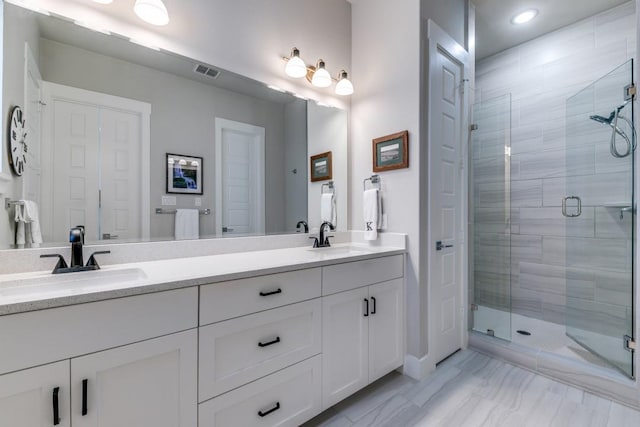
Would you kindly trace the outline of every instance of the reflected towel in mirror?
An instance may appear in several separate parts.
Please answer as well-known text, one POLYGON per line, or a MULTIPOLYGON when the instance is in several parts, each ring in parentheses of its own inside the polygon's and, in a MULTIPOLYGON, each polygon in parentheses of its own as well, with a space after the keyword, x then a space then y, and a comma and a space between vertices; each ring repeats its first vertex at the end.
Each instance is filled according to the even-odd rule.
POLYGON ((175 240, 182 240, 199 239, 199 210, 195 209, 177 209, 175 217, 175 240))
POLYGON ((331 222, 334 227, 337 226, 337 222, 335 204, 335 200, 334 193, 323 193, 321 196, 321 222, 331 222))
POLYGON ((42 242, 42 237, 39 219, 38 206, 36 202, 29 200, 20 200, 20 203, 14 205, 15 210, 14 219, 16 223, 16 245, 23 248, 26 243, 31 247, 38 247, 42 242))

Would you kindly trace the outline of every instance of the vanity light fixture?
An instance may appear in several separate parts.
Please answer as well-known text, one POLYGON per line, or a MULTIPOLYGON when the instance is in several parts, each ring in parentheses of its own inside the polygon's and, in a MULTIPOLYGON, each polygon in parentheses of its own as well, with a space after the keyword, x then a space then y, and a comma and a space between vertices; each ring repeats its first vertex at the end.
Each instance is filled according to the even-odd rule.
POLYGON ((338 79, 332 78, 330 73, 325 69, 325 63, 323 59, 318 60, 316 66, 307 65, 300 57, 300 51, 294 46, 289 57, 282 57, 287 63, 285 67, 285 73, 289 76, 295 78, 301 78, 306 76, 307 80, 316 87, 325 88, 331 86, 332 81, 336 81, 335 94, 344 96, 354 94, 353 85, 348 78, 347 72, 343 70, 339 72, 338 79))
POLYGON ((538 10, 536 9, 528 9, 513 16, 511 20, 511 23, 517 25, 526 23, 530 21, 535 18, 538 14, 538 10))
POLYGON ((168 12, 162 0, 136 0, 134 7, 134 11, 138 17, 144 21, 153 25, 160 26, 167 25, 169 22, 169 17, 168 12))
POLYGON ((94 2, 102 4, 109 4, 113 2, 113 0, 93 0, 94 2))

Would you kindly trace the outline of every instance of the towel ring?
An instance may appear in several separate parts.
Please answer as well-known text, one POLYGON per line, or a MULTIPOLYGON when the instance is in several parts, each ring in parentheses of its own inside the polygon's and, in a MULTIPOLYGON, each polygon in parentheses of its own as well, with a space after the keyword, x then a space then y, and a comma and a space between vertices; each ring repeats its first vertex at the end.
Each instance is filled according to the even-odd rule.
POLYGON ((327 183, 322 184, 321 188, 321 192, 322 194, 326 194, 329 193, 334 194, 335 192, 334 182, 332 181, 330 181, 327 183), (329 190, 330 191, 325 191, 325 187, 329 190))
POLYGON ((363 189, 367 191, 367 181, 368 181, 372 184, 373 188, 378 188, 376 189, 381 190, 381 179, 379 175, 375 174, 370 177, 363 180, 363 189))

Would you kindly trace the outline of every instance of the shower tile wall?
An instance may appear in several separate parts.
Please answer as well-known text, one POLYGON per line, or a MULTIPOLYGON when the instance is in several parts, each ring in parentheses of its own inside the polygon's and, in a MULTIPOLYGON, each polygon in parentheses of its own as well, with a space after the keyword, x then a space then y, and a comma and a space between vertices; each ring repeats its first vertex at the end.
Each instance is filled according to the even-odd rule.
POLYGON ((621 245, 618 239, 626 239, 629 216, 621 223, 618 210, 593 205, 629 200, 631 191, 628 163, 612 157, 608 151, 609 129, 595 122, 575 131, 580 138, 566 138, 566 100, 631 57, 635 51, 635 2, 629 2, 613 9, 480 61, 476 69, 476 101, 484 103, 496 97, 511 93, 511 235, 504 234, 503 193, 505 186, 502 153, 486 148, 497 144, 504 147, 503 135, 480 130, 474 138, 473 153, 475 254, 474 273, 476 302, 498 308, 512 307, 513 312, 561 324, 565 323, 567 288, 572 295, 594 303, 597 322, 617 323, 622 315, 617 304, 626 304, 616 289, 629 285, 631 258, 630 243, 621 245), (561 214, 561 202, 567 183, 574 187, 589 187, 582 215, 568 224, 561 214), (567 270, 565 262, 567 244, 576 249, 576 258, 584 259, 585 268, 567 270), (503 255, 511 244, 510 287, 504 272, 509 270, 503 255), (573 158, 567 167, 566 156, 573 158))

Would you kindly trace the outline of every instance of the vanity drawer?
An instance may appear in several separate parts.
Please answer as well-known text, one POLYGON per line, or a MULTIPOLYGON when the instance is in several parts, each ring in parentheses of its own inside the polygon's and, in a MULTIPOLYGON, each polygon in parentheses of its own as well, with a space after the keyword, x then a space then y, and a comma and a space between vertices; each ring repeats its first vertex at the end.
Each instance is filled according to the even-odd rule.
POLYGON ((319 297, 321 288, 321 268, 315 268, 237 280, 201 286, 200 295, 200 326, 274 308, 281 306, 319 297))
POLYGON ((200 328, 199 355, 199 401, 203 401, 315 355, 321 352, 321 299, 316 299, 222 322, 200 328))
POLYGON ((203 427, 270 426, 298 426, 321 412, 321 355, 314 357, 199 405, 199 426, 203 427))
POLYGON ((86 354, 197 327, 197 287, 183 289, 161 292, 17 314, 0 316, 0 374, 86 354))
POLYGON ((354 262, 339 264, 323 267, 322 278, 322 295, 328 295, 360 287, 404 277, 404 255, 396 255, 394 256, 377 258, 354 262))

